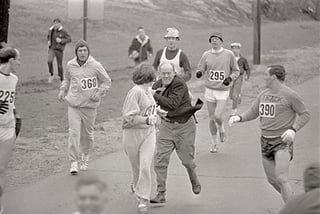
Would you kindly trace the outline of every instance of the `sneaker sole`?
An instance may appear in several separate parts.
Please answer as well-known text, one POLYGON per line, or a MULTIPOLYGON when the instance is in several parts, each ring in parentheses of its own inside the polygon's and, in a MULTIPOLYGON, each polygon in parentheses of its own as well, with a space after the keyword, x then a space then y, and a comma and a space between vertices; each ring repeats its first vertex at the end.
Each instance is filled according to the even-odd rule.
POLYGON ((71 175, 77 175, 79 173, 75 171, 73 171, 69 173, 71 173, 71 175))

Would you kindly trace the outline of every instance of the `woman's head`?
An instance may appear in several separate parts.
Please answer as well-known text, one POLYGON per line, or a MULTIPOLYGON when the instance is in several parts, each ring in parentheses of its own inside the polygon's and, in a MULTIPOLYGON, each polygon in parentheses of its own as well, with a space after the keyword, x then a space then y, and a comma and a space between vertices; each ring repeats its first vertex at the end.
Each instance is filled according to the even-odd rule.
POLYGON ((145 63, 141 63, 134 69, 132 79, 135 84, 140 85, 141 85, 153 82, 156 80, 155 70, 152 65, 145 63))

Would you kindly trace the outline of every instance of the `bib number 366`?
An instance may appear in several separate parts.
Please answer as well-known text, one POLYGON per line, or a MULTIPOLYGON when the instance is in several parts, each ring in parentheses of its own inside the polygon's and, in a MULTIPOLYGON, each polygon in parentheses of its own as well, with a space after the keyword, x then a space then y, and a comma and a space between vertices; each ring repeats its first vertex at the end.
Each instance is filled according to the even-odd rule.
POLYGON ((225 72, 220 70, 221 71, 217 70, 210 70, 209 73, 209 80, 212 81, 221 81, 225 79, 225 72))
POLYGON ((85 78, 81 79, 81 89, 84 90, 88 90, 93 89, 98 87, 97 80, 97 78, 95 77, 91 77, 89 78, 85 78))
POLYGON ((275 117, 276 105, 275 103, 260 103, 259 108, 259 113, 260 117, 273 118, 275 117))

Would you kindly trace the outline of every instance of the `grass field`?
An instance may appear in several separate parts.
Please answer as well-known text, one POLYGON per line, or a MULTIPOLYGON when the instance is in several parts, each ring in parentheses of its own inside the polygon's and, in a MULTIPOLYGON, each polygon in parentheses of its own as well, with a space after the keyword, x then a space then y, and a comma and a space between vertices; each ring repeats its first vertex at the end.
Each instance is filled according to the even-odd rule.
MULTIPOLYGON (((51 174, 68 170, 67 151, 67 107, 65 103, 58 102, 56 98, 60 84, 57 79, 52 85, 47 83, 48 74, 46 61, 47 56, 46 33, 51 17, 56 15, 52 5, 63 7, 57 12, 62 13, 66 12, 62 1, 48 1, 48 10, 42 10, 44 6, 40 4, 32 4, 36 0, 25 0, 14 2, 24 12, 18 17, 13 16, 13 23, 9 40, 21 50, 22 56, 22 65, 18 74, 20 81, 16 103, 17 108, 23 118, 23 126, 21 134, 17 142, 8 173, 9 190, 25 184, 37 181, 51 174), (29 1, 32 6, 25 7, 25 1, 29 1), (41 19, 37 19, 32 12, 36 12, 41 19), (25 24, 29 28, 22 28, 20 24, 25 24)), ((127 57, 127 50, 135 31, 136 26, 123 25, 117 26, 115 22, 106 24, 111 28, 98 29, 98 23, 89 23, 89 41, 92 55, 106 67, 112 79, 112 87, 108 94, 102 101, 101 106, 98 111, 97 124, 101 124, 105 131, 97 131, 96 136, 96 142, 92 159, 100 157, 121 148, 121 110, 124 98, 127 92, 132 86, 131 77, 132 63, 127 57)), ((262 27, 262 66, 252 66, 252 77, 250 81, 244 84, 243 93, 245 102, 250 102, 261 89, 261 74, 265 65, 277 63, 285 65, 289 74, 287 84, 295 85, 319 75, 320 39, 320 27, 319 22, 307 21, 302 22, 264 23, 262 27)), ((186 53, 194 70, 203 52, 209 48, 208 37, 213 31, 221 31, 224 35, 224 46, 228 47, 231 42, 236 41, 241 42, 243 46, 243 54, 248 57, 250 65, 252 65, 252 26, 210 26, 198 25, 175 17, 174 21, 170 22, 171 16, 158 22, 153 27, 149 22, 146 26, 151 26, 148 32, 152 40, 152 44, 155 50, 162 48, 165 44, 163 37, 166 27, 175 26, 181 31, 181 40, 179 45, 186 53)), ((70 30, 73 42, 66 47, 64 59, 65 62, 74 56, 74 42, 81 37, 81 22, 66 21, 65 27, 70 30)), ((203 90, 202 82, 193 78, 190 85, 192 91, 201 98, 203 90)), ((206 111, 202 109, 200 117, 206 117, 206 111)), ((121 17, 120 23, 125 22, 125 17, 121 17)), ((122 9, 122 15, 130 9, 122 9)), ((135 20, 134 25, 139 23, 135 20)))

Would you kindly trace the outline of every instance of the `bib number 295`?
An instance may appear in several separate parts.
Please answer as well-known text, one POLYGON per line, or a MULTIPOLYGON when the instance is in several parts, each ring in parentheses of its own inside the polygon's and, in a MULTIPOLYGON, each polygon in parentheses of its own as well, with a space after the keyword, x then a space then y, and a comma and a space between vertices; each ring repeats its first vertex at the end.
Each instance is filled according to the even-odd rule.
POLYGON ((260 103, 259 108, 259 113, 260 117, 273 118, 275 117, 275 113, 276 107, 275 103, 260 103))
POLYGON ((209 80, 212 81, 221 81, 225 79, 225 73, 224 71, 214 70, 210 70, 209 73, 209 80))
POLYGON ((83 90, 87 90, 91 89, 96 88, 98 87, 97 80, 97 78, 95 77, 91 77, 89 78, 85 78, 81 79, 81 89, 83 90))

